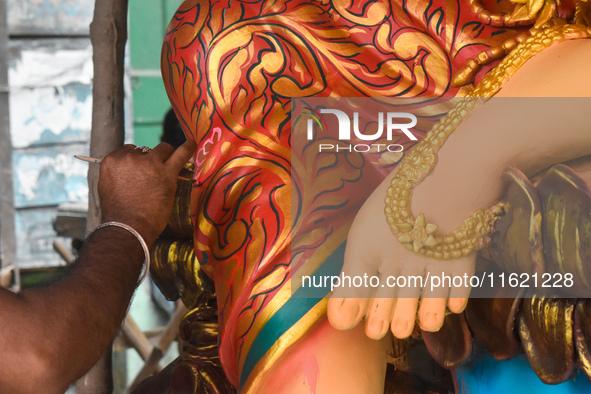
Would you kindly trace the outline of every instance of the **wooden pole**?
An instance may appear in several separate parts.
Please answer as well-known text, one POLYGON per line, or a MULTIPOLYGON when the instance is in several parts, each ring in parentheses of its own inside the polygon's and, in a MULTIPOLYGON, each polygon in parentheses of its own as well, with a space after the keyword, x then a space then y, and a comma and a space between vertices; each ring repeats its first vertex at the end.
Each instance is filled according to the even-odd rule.
POLYGON ((53 249, 61 256, 67 266, 75 262, 75 256, 59 241, 57 240, 53 242, 53 249))
MULTIPOLYGON (((12 146, 10 130, 9 112, 8 67, 8 38, 7 13, 6 0, 0 0, 0 269, 9 267, 15 263, 15 237, 13 183, 12 146)), ((14 270, 15 274, 16 288, 19 284, 18 282, 19 276, 17 270, 14 270)))
MULTIPOLYGON (((124 90, 123 86, 124 66, 124 51, 127 38, 127 20, 128 0, 96 0, 93 18, 90 28, 90 36, 93 47, 93 64, 94 68, 93 91, 92 126, 90 148, 90 156, 102 158, 107 154, 123 145, 124 137, 124 90)), ((91 371, 77 382, 76 389, 78 394, 95 393, 111 393, 113 389, 112 366, 112 349, 109 349, 91 371)), ((89 205, 87 223, 87 234, 100 223, 100 206, 97 193, 98 175, 98 166, 89 166, 88 178, 89 190, 89 205)))
POLYGON ((154 347, 146 336, 137 325, 129 313, 125 319, 125 324, 122 326, 121 330, 128 340, 136 350, 140 356, 144 361, 148 359, 154 347))
POLYGON ((188 310, 182 303, 178 303, 175 313, 160 337, 156 346, 154 346, 148 358, 143 358, 146 362, 134 380, 129 390, 131 392, 144 380, 150 376, 155 372, 159 372, 161 369, 159 362, 165 354, 172 343, 179 336, 179 328, 182 318, 187 314, 188 310))

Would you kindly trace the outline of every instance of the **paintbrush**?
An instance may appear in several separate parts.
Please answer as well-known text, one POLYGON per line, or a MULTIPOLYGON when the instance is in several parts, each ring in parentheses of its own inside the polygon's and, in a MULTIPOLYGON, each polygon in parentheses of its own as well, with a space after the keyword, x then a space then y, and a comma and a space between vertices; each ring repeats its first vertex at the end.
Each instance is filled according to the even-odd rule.
MULTIPOLYGON (((102 159, 95 158, 87 156, 79 155, 74 155, 74 157, 78 159, 89 163, 97 164, 101 165, 102 159)), ((179 175, 177 178, 180 180, 185 180, 187 181, 194 182, 194 180, 179 175)))
POLYGON ((79 155, 74 155, 74 157, 80 160, 85 161, 90 163, 99 164, 102 162, 102 159, 99 159, 91 157, 79 155))

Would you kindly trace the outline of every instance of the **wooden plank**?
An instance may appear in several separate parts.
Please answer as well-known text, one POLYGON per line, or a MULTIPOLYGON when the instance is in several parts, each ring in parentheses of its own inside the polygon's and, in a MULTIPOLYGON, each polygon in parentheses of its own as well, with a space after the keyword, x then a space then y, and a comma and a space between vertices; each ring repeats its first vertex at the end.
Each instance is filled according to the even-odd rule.
MULTIPOLYGON (((0 56, 0 249, 1 253, 0 268, 9 266, 13 263, 15 250, 15 233, 13 191, 12 164, 12 147, 10 133, 9 108, 8 79, 7 65, 6 60, 8 56, 0 56)), ((8 42, 7 15, 6 0, 0 0, 0 54, 8 54, 8 42)))

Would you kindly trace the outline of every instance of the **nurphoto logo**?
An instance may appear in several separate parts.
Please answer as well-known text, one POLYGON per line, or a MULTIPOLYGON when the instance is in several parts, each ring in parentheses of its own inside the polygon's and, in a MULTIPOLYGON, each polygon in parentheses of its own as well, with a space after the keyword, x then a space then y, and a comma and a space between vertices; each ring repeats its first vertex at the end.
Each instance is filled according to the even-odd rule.
POLYGON ((338 123, 338 140, 344 142, 343 144, 325 143, 319 144, 319 152, 340 152, 344 151, 353 152, 380 152, 384 151, 393 152, 403 152, 403 145, 389 142, 394 139, 394 133, 401 133, 407 136, 411 141, 417 141, 417 138, 412 134, 411 130, 417 123, 417 119, 415 115, 404 112, 378 112, 377 117, 377 131, 366 134, 360 131, 360 117, 359 112, 353 112, 352 121, 350 115, 341 110, 324 108, 320 109, 319 113, 308 108, 309 112, 304 113, 310 117, 307 120, 307 139, 310 141, 314 140, 314 125, 316 124, 321 132, 325 132, 328 128, 326 120, 322 115, 326 114, 335 116, 338 123), (385 132, 388 143, 374 143, 383 137, 385 132), (353 143, 358 141, 368 141, 368 143, 353 143))

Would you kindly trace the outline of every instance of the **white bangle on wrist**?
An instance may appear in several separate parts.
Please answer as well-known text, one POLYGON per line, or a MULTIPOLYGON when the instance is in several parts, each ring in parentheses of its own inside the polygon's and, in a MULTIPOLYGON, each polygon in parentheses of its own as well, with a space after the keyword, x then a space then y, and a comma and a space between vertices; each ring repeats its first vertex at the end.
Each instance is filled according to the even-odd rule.
POLYGON ((120 222, 114 221, 110 221, 101 224, 94 229, 88 234, 87 239, 98 230, 105 227, 117 227, 122 228, 128 231, 135 236, 140 243, 144 252, 145 259, 140 276, 137 283, 138 285, 141 284, 147 275, 150 265, 150 253, 147 245, 145 241, 141 235, 135 229, 130 226, 120 222))

